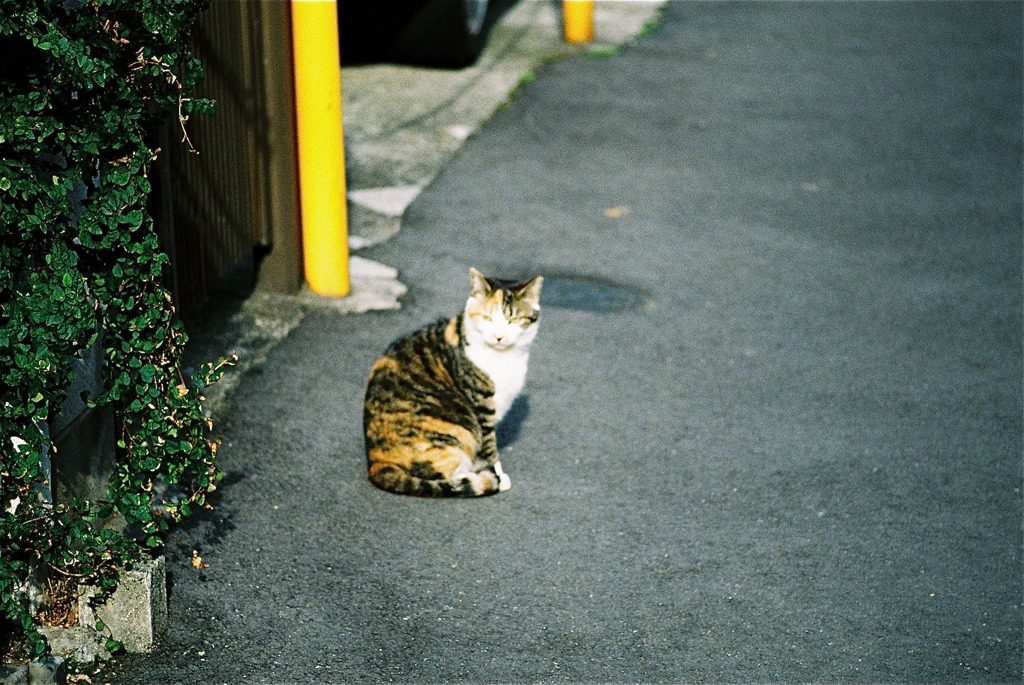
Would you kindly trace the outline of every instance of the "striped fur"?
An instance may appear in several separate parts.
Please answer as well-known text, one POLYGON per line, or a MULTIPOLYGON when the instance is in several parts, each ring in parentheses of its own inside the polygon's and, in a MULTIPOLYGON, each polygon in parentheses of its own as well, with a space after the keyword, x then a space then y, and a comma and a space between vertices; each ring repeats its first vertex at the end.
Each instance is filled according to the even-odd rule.
POLYGON ((454 318, 439 320, 392 343, 372 368, 367 385, 364 407, 364 423, 369 479, 379 488, 401 494, 433 497, 489 495, 508 488, 509 481, 500 466, 495 438, 496 425, 523 384, 529 345, 535 335, 539 312, 540 276, 526 283, 511 283, 485 278, 475 270, 471 270, 472 290, 463 312, 454 318))

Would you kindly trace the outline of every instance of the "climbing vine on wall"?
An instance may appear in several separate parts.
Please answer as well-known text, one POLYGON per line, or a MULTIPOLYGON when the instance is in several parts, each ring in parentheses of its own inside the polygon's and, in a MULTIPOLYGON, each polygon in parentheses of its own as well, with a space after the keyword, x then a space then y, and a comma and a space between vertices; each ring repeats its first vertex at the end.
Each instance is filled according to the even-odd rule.
POLYGON ((210 110, 212 103, 189 97, 202 72, 188 45, 189 30, 210 0, 0 0, 0 458, 0 632, 21 636, 23 656, 39 657, 49 650, 22 591, 30 575, 41 570, 50 577, 95 585, 108 592, 116 586, 118 573, 145 552, 159 549, 169 523, 204 505, 218 478, 214 449, 201 408, 201 390, 219 377, 220 365, 208 365, 189 378, 182 373, 181 354, 187 339, 160 278, 166 264, 147 207, 151 168, 159 151, 153 144, 156 127, 169 119, 177 123, 185 145, 188 116, 210 110), (97 343, 103 351, 103 393, 83 398, 89 407, 111 406, 117 429, 116 467, 103 500, 52 503, 46 496, 44 460, 53 454, 46 427, 69 395, 72 359, 97 343), (155 484, 175 483, 183 494, 165 503, 155 484))

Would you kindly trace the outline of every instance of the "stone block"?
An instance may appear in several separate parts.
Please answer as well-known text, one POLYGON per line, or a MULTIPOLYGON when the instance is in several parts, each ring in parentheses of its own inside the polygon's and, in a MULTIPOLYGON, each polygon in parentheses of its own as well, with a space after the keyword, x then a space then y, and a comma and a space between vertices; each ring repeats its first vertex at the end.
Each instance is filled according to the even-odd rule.
POLYGON ((48 657, 48 658, 23 664, 0 664, 0 685, 65 685, 67 677, 65 659, 58 657, 48 657))
POLYGON ((64 685, 66 682, 66 664, 63 658, 51 656, 45 659, 31 662, 28 665, 28 685, 64 685))
POLYGON ((90 628, 80 625, 70 627, 42 626, 39 629, 50 645, 52 654, 57 655, 71 662, 81 664, 93 664, 99 661, 109 659, 110 654, 105 647, 106 637, 90 628))
POLYGON ((27 684, 27 665, 23 664, 11 664, 5 663, 0 665, 0 685, 23 685, 27 684))
POLYGON ((152 648, 157 634, 165 627, 167 620, 167 596, 165 562, 162 556, 155 559, 141 561, 130 571, 122 572, 118 588, 105 604, 94 610, 88 605, 88 598, 94 594, 87 590, 79 601, 79 623, 85 626, 94 626, 99 620, 104 623, 111 637, 122 642, 127 651, 135 653, 148 651, 152 648))

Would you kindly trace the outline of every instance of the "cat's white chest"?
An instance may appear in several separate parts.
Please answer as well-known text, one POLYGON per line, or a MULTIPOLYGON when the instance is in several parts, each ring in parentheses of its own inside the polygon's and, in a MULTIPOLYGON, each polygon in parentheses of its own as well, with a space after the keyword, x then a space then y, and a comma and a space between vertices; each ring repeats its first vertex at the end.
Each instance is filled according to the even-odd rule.
POLYGON ((528 351, 520 349, 496 350, 485 345, 468 345, 465 351, 470 360, 490 377, 495 387, 494 399, 496 412, 496 421, 500 421, 507 412, 515 399, 524 387, 528 362, 528 351))

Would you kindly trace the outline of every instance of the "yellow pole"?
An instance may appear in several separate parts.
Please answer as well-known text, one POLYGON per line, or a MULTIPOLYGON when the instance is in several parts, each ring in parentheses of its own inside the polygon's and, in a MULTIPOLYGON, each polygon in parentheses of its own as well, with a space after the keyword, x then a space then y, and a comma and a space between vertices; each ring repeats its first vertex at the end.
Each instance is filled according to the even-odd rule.
POLYGON ((293 63, 295 86, 303 256, 306 280, 312 292, 325 296, 340 297, 349 294, 347 223, 341 89, 341 72, 336 0, 291 0, 293 63))
POLYGON ((595 4, 594 0, 563 0, 562 6, 563 10, 563 17, 564 41, 576 44, 590 42, 595 39, 594 24, 594 14, 595 4))

